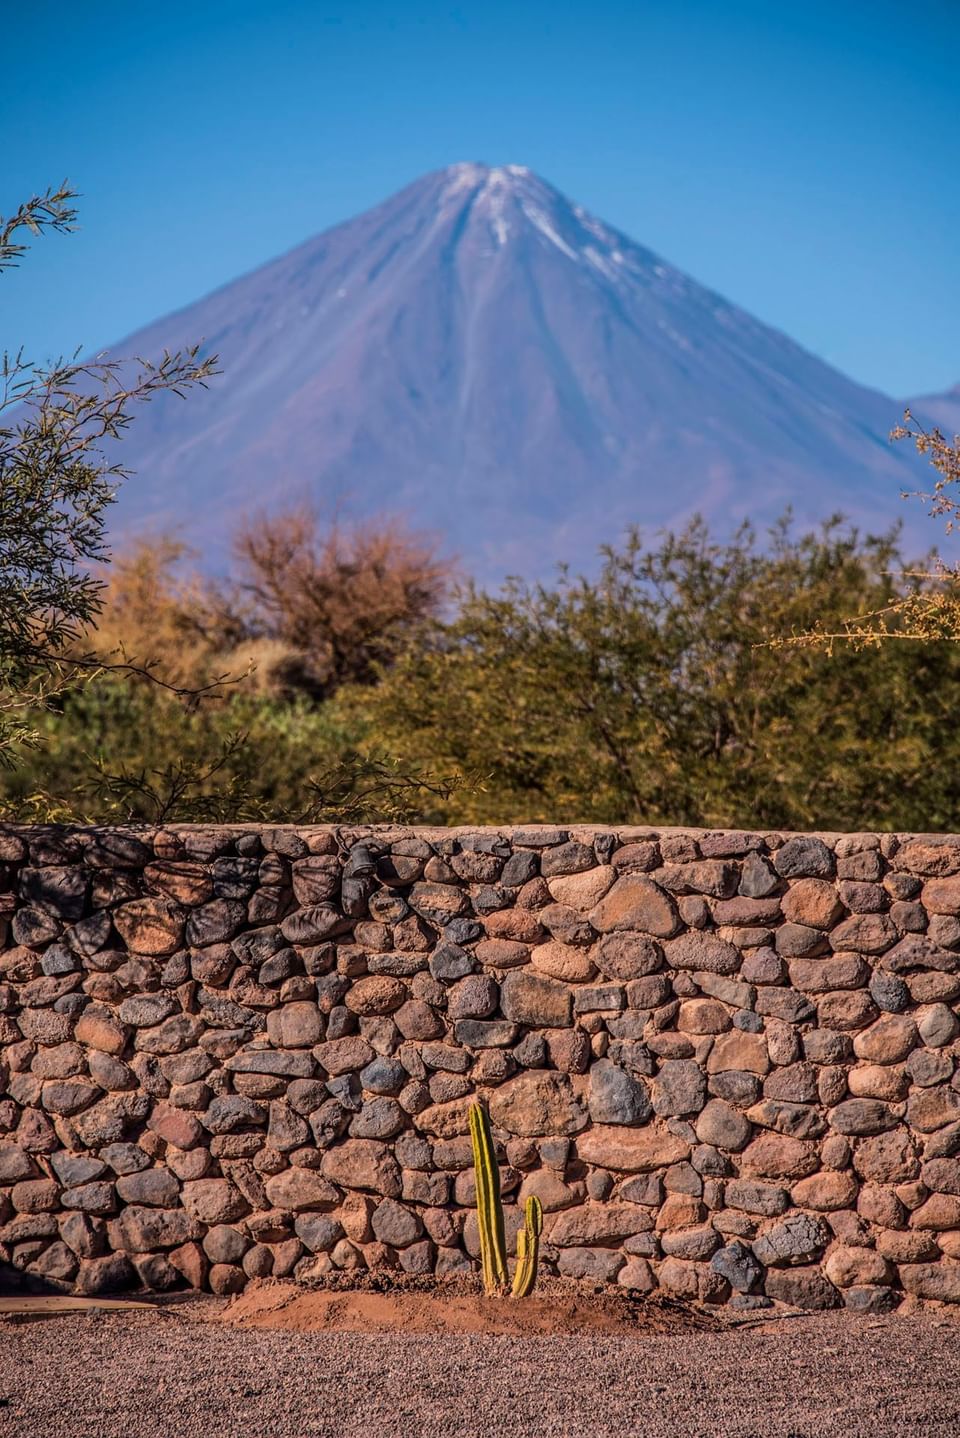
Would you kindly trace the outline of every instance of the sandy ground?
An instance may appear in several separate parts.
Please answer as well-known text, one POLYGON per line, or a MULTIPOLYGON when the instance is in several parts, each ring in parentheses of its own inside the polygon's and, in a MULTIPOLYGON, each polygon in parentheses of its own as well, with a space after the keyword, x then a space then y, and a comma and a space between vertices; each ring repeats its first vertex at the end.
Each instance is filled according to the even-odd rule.
POLYGON ((711 1331, 544 1336, 460 1335, 290 1331, 225 1323, 223 1301, 197 1299, 152 1311, 91 1309, 32 1319, 0 1319, 0 1438, 301 1438, 477 1438, 501 1434, 520 1438, 791 1438, 920 1438, 960 1434, 960 1324, 936 1313, 867 1319, 834 1312, 711 1331))

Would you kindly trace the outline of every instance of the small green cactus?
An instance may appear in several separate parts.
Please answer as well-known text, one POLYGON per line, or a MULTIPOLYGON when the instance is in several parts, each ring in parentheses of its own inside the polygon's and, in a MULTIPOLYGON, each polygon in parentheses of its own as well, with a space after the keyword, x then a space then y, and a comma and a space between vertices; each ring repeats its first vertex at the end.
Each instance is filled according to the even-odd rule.
POLYGON ((539 1239, 542 1231, 543 1217, 542 1204, 537 1196, 529 1196, 526 1202, 524 1228, 517 1233, 517 1261, 512 1288, 513 1296, 519 1298, 528 1296, 532 1291, 536 1282, 539 1254, 539 1239))
MULTIPOLYGON (((483 1286, 487 1295, 504 1293, 509 1283, 509 1274, 507 1265, 503 1209, 500 1194, 499 1172, 488 1115, 481 1104, 473 1104, 469 1116, 474 1165, 483 1286)), ((525 1205, 525 1223, 517 1238, 517 1262, 512 1287, 513 1297, 527 1297, 532 1291, 536 1281, 543 1216, 542 1206, 538 1198, 531 1196, 525 1205)))

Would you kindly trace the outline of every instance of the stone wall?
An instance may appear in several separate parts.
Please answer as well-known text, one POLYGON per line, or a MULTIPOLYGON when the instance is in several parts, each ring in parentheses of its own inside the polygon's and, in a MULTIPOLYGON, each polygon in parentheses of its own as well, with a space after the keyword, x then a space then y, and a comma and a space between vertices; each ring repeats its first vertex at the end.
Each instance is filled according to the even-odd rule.
POLYGON ((885 1309, 906 1295, 960 1301, 960 837, 630 831, 185 828, 153 830, 0 829, 0 1270, 84 1292, 186 1286, 234 1293, 253 1275, 319 1276, 335 1268, 384 1265, 447 1274, 470 1270, 477 1245, 466 1109, 477 1094, 489 1103, 512 1235, 524 1197, 537 1192, 546 1210, 544 1261, 550 1271, 715 1302, 885 1309))

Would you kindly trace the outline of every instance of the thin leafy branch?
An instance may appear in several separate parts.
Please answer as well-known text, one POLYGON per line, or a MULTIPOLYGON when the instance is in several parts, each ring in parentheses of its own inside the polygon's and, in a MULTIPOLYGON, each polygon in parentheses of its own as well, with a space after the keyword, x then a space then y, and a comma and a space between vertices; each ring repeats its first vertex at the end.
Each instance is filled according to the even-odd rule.
MULTIPOLYGON (((103 610, 105 583, 101 570, 110 557, 105 524, 119 484, 129 476, 113 450, 141 406, 166 393, 182 397, 217 374, 217 359, 196 345, 152 359, 57 360, 48 365, 36 365, 19 350, 0 358, 0 761, 12 764, 23 749, 41 743, 40 729, 29 717, 60 702, 68 687, 111 673, 149 679, 173 690, 183 700, 194 703, 229 678, 225 673, 199 691, 167 683, 157 672, 154 662, 125 653, 97 654, 85 643, 103 610)), ((0 271, 16 266, 28 248, 28 240, 49 231, 68 233, 76 227, 75 191, 66 184, 26 200, 10 217, 0 217, 0 271)))
MULTIPOLYGON (((785 650, 820 649, 831 655, 841 646, 856 650, 875 649, 889 642, 954 643, 960 640, 960 565, 949 566, 934 552, 923 569, 904 569, 896 575, 897 591, 884 605, 846 618, 833 628, 820 617, 808 628, 787 634, 775 635, 764 642, 771 648, 785 650)), ((903 423, 891 431, 891 441, 913 441, 918 453, 927 457, 937 476, 932 490, 904 492, 903 498, 916 498, 928 505, 930 517, 946 519, 946 534, 954 534, 960 521, 960 499, 956 487, 960 482, 960 436, 950 441, 939 429, 925 430, 906 409, 903 423)))

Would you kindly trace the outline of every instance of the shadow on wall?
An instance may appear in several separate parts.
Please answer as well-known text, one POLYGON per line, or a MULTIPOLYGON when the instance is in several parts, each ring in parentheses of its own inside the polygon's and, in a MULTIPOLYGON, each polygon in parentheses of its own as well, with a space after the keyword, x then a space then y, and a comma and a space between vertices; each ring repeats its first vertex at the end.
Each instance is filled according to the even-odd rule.
POLYGON ((12 1264, 0 1260, 0 1298, 27 1296, 63 1296, 63 1284, 53 1283, 37 1275, 21 1271, 12 1264))

